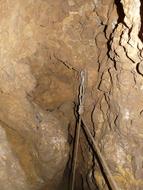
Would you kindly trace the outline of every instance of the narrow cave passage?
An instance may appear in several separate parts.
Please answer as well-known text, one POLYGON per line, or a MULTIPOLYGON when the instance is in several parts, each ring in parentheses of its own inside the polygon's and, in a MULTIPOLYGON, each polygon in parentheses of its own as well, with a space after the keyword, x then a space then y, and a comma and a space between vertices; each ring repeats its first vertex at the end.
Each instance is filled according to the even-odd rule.
POLYGON ((120 190, 143 190, 142 180, 143 174, 143 159, 142 155, 143 147, 142 143, 143 131, 142 125, 143 121, 143 107, 142 103, 143 95, 143 53, 142 35, 143 29, 143 2, 139 0, 57 0, 35 0, 0 1, 0 55, 1 59, 0 68, 0 190, 120 190))

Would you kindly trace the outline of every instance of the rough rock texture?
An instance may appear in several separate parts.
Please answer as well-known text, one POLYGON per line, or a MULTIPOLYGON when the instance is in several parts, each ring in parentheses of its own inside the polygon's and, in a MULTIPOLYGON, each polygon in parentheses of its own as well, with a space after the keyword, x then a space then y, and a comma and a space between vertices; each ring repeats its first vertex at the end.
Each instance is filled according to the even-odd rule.
MULTIPOLYGON (((107 62, 98 60, 104 71, 102 69, 102 76, 99 84, 98 89, 103 92, 103 97, 99 105, 95 107, 93 115, 94 123, 97 128, 96 135, 99 140, 99 145, 103 151, 104 155, 116 181, 120 189, 124 189, 141 190, 143 187, 142 179, 143 175, 142 164, 143 159, 142 154, 142 132, 143 134, 142 125, 142 85, 142 49, 143 47, 141 39, 141 21, 142 17, 141 12, 142 8, 140 0, 135 1, 129 0, 124 0, 120 1, 115 1, 116 5, 112 7, 112 10, 109 15, 108 20, 105 24, 104 34, 107 40, 107 46, 106 57, 108 57, 107 62), (118 16, 114 11, 116 7, 118 16)), ((96 178, 98 178, 99 184, 99 189, 102 188, 101 178, 95 171, 96 178)), ((114 3, 110 1, 110 7, 114 3)), ((107 9, 111 11, 111 8, 107 9)))
MULTIPOLYGON (((142 164, 143 160, 142 154, 143 146, 142 148, 143 129, 142 131, 143 113, 142 99, 143 95, 143 57, 142 46, 143 12, 143 3, 139 0, 57 0, 23 0, 0 0, 0 7, 0 118, 0 190, 50 190, 63 189, 62 180, 66 166, 69 160, 69 153, 72 148, 71 144, 74 134, 75 120, 78 92, 78 88, 80 77, 80 71, 84 69, 88 72, 87 80, 84 119, 88 125, 99 146, 100 149, 105 158, 120 189, 143 190, 143 184, 142 180, 143 174, 142 164)), ((100 170, 95 157, 94 157, 83 133, 81 133, 78 161, 76 175, 76 189, 92 190, 93 189, 108 189, 100 170)))
MULTIPOLYGON (((18 185, 12 177, 8 187, 5 176, 11 176, 10 171, 8 175, 5 167, 1 176, 1 187, 8 190, 25 189, 40 189, 45 187, 47 189, 56 189, 61 182, 64 171, 69 157, 68 134, 68 128, 70 123, 74 122, 73 113, 74 104, 72 103, 77 93, 75 90, 79 78, 77 74, 79 70, 88 64, 88 70, 91 70, 91 76, 95 74, 92 64, 96 55, 95 43, 93 42, 94 38, 94 24, 95 16, 93 11, 94 7, 94 2, 90 1, 81 1, 77 2, 60 0, 53 2, 50 0, 45 1, 37 0, 39 1, 27 0, 25 1, 19 0, 0 2, 1 21, 0 26, 0 57, 1 61, 0 68, 0 118, 2 125, 2 131, 5 130, 1 135, 5 146, 6 143, 5 151, 10 151, 6 157, 11 160, 7 167, 11 172, 11 165, 12 159, 17 170, 16 175, 20 177, 18 185), (86 26, 84 30, 84 22, 86 22, 86 26), (92 14, 91 18, 89 19, 90 14, 92 14)), ((0 145, 3 149, 3 144, 0 145)))

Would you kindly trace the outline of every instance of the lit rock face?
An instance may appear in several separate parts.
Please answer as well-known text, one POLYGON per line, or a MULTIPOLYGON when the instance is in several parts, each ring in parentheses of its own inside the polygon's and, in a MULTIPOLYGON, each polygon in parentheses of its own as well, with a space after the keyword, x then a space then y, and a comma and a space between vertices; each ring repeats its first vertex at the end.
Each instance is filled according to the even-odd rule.
MULTIPOLYGON (((3 116, 1 120, 2 125, 1 130, 1 142, 0 147, 1 153, 0 157, 1 161, 1 165, 0 184, 3 189, 16 190, 23 189, 28 190, 43 189, 46 185, 46 189, 50 188, 52 190, 58 189, 61 184, 65 167, 67 163, 69 155, 69 149, 67 135, 67 128, 68 122, 60 122, 58 116, 62 119, 62 115, 42 111, 40 108, 33 106, 33 114, 30 113, 30 109, 22 104, 24 103, 16 105, 14 99, 9 106, 14 105, 16 110, 12 116, 5 121, 4 120, 3 116), (31 116, 31 120, 33 124, 33 129, 32 124, 28 120, 24 120, 24 114, 31 116), (17 115, 23 115, 23 117, 16 118, 19 116, 17 115), (32 121, 32 118, 36 118, 32 121)), ((7 117, 9 112, 7 110, 7 117)))
MULTIPOLYGON (((67 131, 70 121, 73 122, 73 104, 71 104, 77 96, 76 86, 79 79, 78 72, 85 67, 89 72, 89 86, 93 87, 97 79, 96 75, 97 65, 94 64, 97 57, 96 45, 94 41, 95 33, 97 34, 101 29, 95 30, 96 24, 100 29, 100 23, 94 10, 95 6, 95 2, 89 0, 76 2, 71 0, 67 1, 62 0, 54 1, 49 0, 43 1, 39 0, 35 1, 31 0, 15 0, 13 1, 1 1, 0 4, 0 61, 0 118, 7 137, 3 141, 8 144, 11 151, 8 159, 15 157, 15 167, 17 167, 17 174, 23 184, 23 188, 38 190, 43 188, 52 190, 57 188, 61 182, 64 170, 68 161, 69 148, 67 143, 68 137, 67 131)), ((21 186, 14 181, 16 180, 11 180, 11 186, 20 190, 21 186)), ((3 175, 8 175, 4 168, 3 175)), ((2 189, 12 190, 6 186, 2 189)), ((0 176, 1 184, 4 176, 0 176)), ((85 163, 85 168, 89 164, 85 163)), ((11 166, 8 165, 9 171, 11 166)))
MULTIPOLYGON (((62 179, 63 175, 69 156, 69 148, 67 138, 68 134, 67 127, 68 123, 64 122, 59 122, 59 118, 56 118, 54 114, 50 113, 43 113, 42 110, 39 112, 39 116, 40 124, 38 128, 38 136, 37 143, 35 144, 37 152, 38 162, 37 162, 39 166, 38 167, 39 174, 46 184, 47 188, 52 190, 56 189, 60 189, 60 185, 62 184, 62 179)), ((62 118, 59 113, 60 120, 64 119, 62 118)))
MULTIPOLYGON (((142 76, 142 50, 143 46, 139 36, 141 25, 140 5, 141 5, 139 0, 135 1, 129 0, 123 0, 120 2, 116 1, 118 16, 115 15, 109 16, 109 22, 105 31, 108 41, 108 53, 109 60, 106 62, 101 62, 104 69, 102 78, 100 82, 99 88, 103 93, 103 97, 101 101, 94 111, 93 117, 95 122, 95 126, 98 126, 96 131, 97 138, 99 138, 99 146, 103 148, 104 155, 116 181, 120 189, 126 189, 139 190, 143 189, 142 176, 143 178, 142 160, 143 162, 142 152, 143 148, 142 144, 143 136, 143 129, 142 124, 143 120, 142 115, 143 83, 142 76), (112 31, 110 30, 110 25, 112 25, 112 31), (113 23, 117 23, 114 26, 113 23)), ((96 177, 99 182, 99 186, 102 186, 100 175, 95 172, 96 177)))
MULTIPOLYGON (((50 1, 26 1, 15 0, 13 1, 0 1, 0 8, 1 13, 0 24, 0 76, 0 119, 2 126, 0 129, 0 166, 1 170, 0 175, 0 189, 7 190, 37 190, 45 188, 48 189, 53 190, 57 189, 61 182, 66 165, 69 157, 68 134, 68 121, 64 122, 64 118, 63 114, 44 111, 39 107, 34 104, 33 99, 30 94, 38 84, 37 79, 31 71, 34 67, 30 70, 30 64, 27 60, 34 57, 41 45, 39 44, 47 44, 45 48, 54 45, 52 39, 46 39, 48 33, 53 33, 44 28, 50 24, 56 22, 56 17, 60 18, 59 22, 61 22, 67 12, 61 11, 58 7, 62 4, 58 1, 55 5, 57 12, 53 12, 51 8, 53 4, 49 3, 50 1)), ((42 67, 44 58, 42 57, 38 64, 42 67)), ((68 85, 62 81, 64 89, 67 85, 67 91, 69 95, 68 85)), ((46 100, 50 105, 49 110, 53 109, 51 101, 46 100)), ((43 82, 45 79, 43 73, 43 82)), ((44 61, 48 64, 48 60, 44 61)), ((36 69, 36 61, 35 63, 35 71, 36 69)), ((42 83, 44 92, 44 84, 42 83)), ((43 69, 45 73, 48 72, 43 69)), ((64 95, 66 98, 66 91, 64 95)), ((71 98, 67 98, 68 101, 71 98)))
MULTIPOLYGON (((0 103, 0 119, 1 123, 0 134, 1 143, 0 148, 1 153, 0 158, 0 186, 4 190, 21 190, 22 188, 26 190, 54 190, 59 187, 69 157, 68 134, 68 128, 74 120, 73 113, 73 101, 77 102, 77 86, 79 83, 79 73, 82 69, 86 69, 88 77, 86 93, 84 119, 89 126, 92 133, 95 137, 102 152, 120 189, 124 189, 139 190, 143 189, 142 179, 143 175, 142 166, 142 122, 143 109, 142 107, 143 85, 142 77, 143 75, 143 59, 141 36, 141 29, 140 0, 123 0, 119 1, 107 0, 57 0, 53 1, 49 0, 20 0, 6 1, 2 0, 0 4, 0 103)), ((89 150, 86 141, 82 133, 80 144, 77 173, 77 189, 107 189, 99 168, 97 167, 96 162, 89 150), (82 176, 81 184, 79 179, 82 176)), ((73 135, 73 128, 69 128, 72 135, 73 135)))
POLYGON ((3 128, 1 126, 0 128, 0 165, 0 179, 1 189, 5 190, 7 189, 16 190, 20 189, 24 190, 28 190, 29 188, 26 182, 26 177, 24 172, 19 163, 19 161, 13 153, 9 144, 7 138, 6 134, 3 128), (13 183, 14 182, 16 183, 13 183))

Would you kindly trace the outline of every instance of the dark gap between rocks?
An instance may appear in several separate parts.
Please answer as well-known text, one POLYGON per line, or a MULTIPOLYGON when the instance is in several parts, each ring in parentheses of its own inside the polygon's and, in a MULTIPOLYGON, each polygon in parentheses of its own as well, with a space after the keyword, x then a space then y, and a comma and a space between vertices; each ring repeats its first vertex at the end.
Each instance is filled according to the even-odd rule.
POLYGON ((140 7, 140 13, 141 21, 141 25, 139 33, 139 37, 141 40, 142 42, 143 40, 143 1, 141 0, 140 3, 141 4, 140 7))
POLYGON ((117 12, 119 17, 118 16, 118 21, 116 22, 120 23, 125 24, 124 22, 125 14, 123 8, 123 6, 120 0, 115 0, 115 3, 117 8, 117 12))

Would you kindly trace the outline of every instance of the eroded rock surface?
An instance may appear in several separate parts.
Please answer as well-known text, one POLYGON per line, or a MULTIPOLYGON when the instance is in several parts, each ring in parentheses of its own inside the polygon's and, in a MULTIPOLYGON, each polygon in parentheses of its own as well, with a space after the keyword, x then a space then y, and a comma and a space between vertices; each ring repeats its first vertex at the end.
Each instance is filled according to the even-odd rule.
POLYGON ((0 182, 1 186, 0 188, 4 190, 8 189, 17 190, 21 188, 23 190, 28 190, 29 188, 26 182, 26 177, 24 172, 20 164, 19 165, 19 161, 17 158, 13 153, 11 149, 10 145, 8 142, 7 137, 5 131, 1 125, 0 132, 0 169, 0 182))
MULTIPOLYGON (((18 0, 8 1, 1 0, 0 5, 0 117, 0 121, 1 125, 0 130, 0 188, 3 190, 55 190, 62 187, 60 187, 63 176, 69 157, 70 148, 68 139, 69 135, 74 136, 75 118, 75 111, 78 95, 78 88, 80 77, 80 71, 84 69, 88 72, 87 80, 84 118, 96 140, 102 153, 103 154, 120 189, 124 189, 139 190, 143 189, 142 152, 142 123, 143 107, 142 109, 143 82, 142 78, 143 74, 142 32, 143 8, 142 1, 138 0, 57 0, 53 1, 49 0, 18 0)), ((108 189, 99 168, 96 160, 91 151, 83 133, 81 133, 78 162, 76 175, 77 183, 76 182, 77 189, 108 189)))
MULTIPOLYGON (((121 0, 123 1, 115 1, 118 15, 114 14, 109 16, 109 21, 105 30, 105 35, 108 41, 107 51, 108 61, 101 62, 103 66, 102 77, 100 83, 99 88, 103 93, 103 97, 99 105, 95 108, 93 116, 95 122, 95 126, 97 126, 97 138, 99 138, 99 145, 104 151, 104 155, 116 181, 120 189, 134 189, 138 190, 143 188, 142 179, 142 169, 141 165, 142 159, 142 127, 142 115, 141 117, 142 109, 142 46, 142 42, 139 36, 141 25, 141 13, 142 7, 140 1, 121 0), (112 24, 112 29, 108 30, 112 24), (106 64, 107 69, 104 69, 106 64)), ((95 171, 96 178, 98 178, 100 188, 102 188, 101 179, 95 171)))

